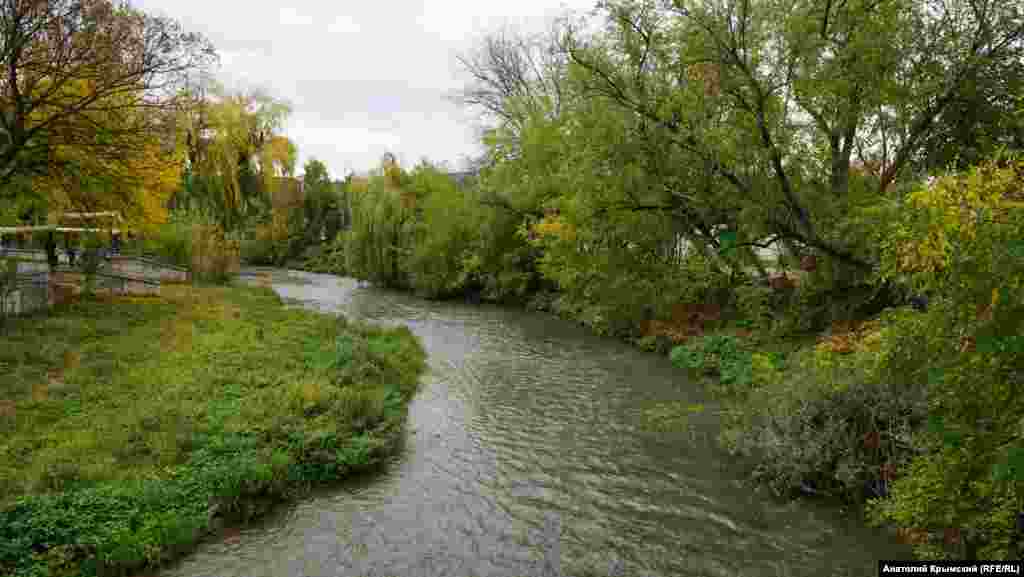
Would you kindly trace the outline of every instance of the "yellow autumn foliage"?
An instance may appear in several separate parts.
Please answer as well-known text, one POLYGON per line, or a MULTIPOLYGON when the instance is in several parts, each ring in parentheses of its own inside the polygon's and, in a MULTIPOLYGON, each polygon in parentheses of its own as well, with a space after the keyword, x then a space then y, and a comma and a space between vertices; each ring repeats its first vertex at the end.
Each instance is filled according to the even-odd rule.
MULTIPOLYGON (((185 153, 177 134, 141 133, 129 137, 134 146, 125 146, 117 156, 97 155, 87 140, 110 138, 109 133, 121 130, 134 130, 132 114, 150 114, 149 112, 116 110, 116 105, 137 97, 130 94, 109 97, 112 112, 92 112, 88 118, 72 118, 59 129, 76 135, 81 144, 70 144, 75 138, 59 139, 66 143, 53 146, 50 157, 53 168, 45 176, 36 176, 32 185, 40 195, 48 199, 51 211, 57 215, 69 211, 118 211, 125 220, 121 225, 143 233, 150 232, 167 221, 167 200, 180 185, 185 153)), ((96 90, 91 81, 68 83, 64 90, 87 94, 96 90)))
POLYGON ((566 222, 559 216, 548 216, 532 226, 533 232, 543 237, 556 237, 561 240, 566 241, 571 241, 576 239, 576 231, 574 225, 566 222))
POLYGON ((1017 174, 1024 171, 1024 161, 1016 160, 1008 163, 990 162, 975 168, 964 174, 949 175, 937 178, 930 185, 919 188, 907 197, 905 218, 892 232, 886 251, 889 258, 889 273, 899 272, 931 274, 947 269, 953 257, 954 246, 964 247, 976 241, 980 228, 992 223, 995 218, 1014 204, 1013 200, 1021 194, 1022 184, 1017 174))

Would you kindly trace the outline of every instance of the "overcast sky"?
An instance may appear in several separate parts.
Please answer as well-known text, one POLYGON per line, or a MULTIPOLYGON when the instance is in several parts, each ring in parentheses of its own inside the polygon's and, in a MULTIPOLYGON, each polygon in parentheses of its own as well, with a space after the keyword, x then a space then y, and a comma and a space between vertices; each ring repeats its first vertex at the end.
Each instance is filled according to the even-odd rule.
POLYGON ((188 29, 206 35, 216 46, 222 61, 218 77, 229 86, 258 85, 293 104, 293 112, 284 131, 298 146, 300 167, 311 156, 325 161, 333 177, 341 178, 351 170, 361 173, 377 166, 384 152, 394 152, 403 166, 412 166, 424 157, 457 167, 464 156, 479 153, 474 117, 451 102, 447 97, 465 83, 465 77, 455 57, 466 52, 483 33, 507 26, 526 32, 542 31, 552 19, 568 11, 578 14, 592 9, 594 0, 455 0, 351 1, 300 0, 133 0, 132 5, 145 11, 174 17, 188 29))

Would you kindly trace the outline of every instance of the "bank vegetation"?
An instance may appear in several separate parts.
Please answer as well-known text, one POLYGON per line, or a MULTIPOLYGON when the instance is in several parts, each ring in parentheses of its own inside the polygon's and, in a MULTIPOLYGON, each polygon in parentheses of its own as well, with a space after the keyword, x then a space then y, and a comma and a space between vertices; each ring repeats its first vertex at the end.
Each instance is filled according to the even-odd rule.
POLYGON ((476 182, 461 185, 427 162, 406 171, 391 163, 351 186, 352 224, 306 266, 441 298, 468 297, 540 307, 670 355, 676 364, 715 378, 711 390, 724 402, 722 443, 761 464, 752 473, 783 495, 799 492, 855 502, 871 522, 892 527, 925 558, 1016 558, 1024 519, 1024 408, 1021 404, 1022 223, 1024 123, 1024 14, 1014 4, 992 0, 779 3, 747 0, 609 1, 599 3, 600 27, 566 20, 545 36, 492 35, 462 61, 472 80, 460 97, 490 122, 476 182))

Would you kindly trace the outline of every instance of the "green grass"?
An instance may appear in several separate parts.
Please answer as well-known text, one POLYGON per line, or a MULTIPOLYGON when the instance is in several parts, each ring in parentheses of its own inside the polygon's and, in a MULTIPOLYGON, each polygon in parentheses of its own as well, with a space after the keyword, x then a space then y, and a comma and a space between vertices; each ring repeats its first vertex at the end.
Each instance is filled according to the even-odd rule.
POLYGON ((0 552, 0 575, 126 575, 180 556, 224 522, 250 519, 274 503, 320 484, 376 467, 399 447, 408 402, 426 365, 424 351, 409 330, 350 325, 342 318, 285 307, 268 288, 165 286, 161 298, 132 298, 74 303, 43 317, 19 319, 6 325, 0 349, 0 552))

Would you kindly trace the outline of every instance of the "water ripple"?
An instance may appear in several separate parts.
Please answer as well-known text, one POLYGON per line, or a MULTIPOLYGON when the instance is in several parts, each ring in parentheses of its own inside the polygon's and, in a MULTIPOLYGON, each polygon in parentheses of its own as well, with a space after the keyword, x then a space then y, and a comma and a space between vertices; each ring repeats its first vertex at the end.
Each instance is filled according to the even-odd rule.
POLYGON ((165 576, 472 576, 519 577, 538 574, 553 539, 545 517, 556 513, 562 524, 557 540, 565 575, 585 569, 602 576, 617 565, 627 575, 651 577, 706 576, 736 577, 859 576, 875 573, 875 558, 899 558, 907 553, 831 509, 765 500, 740 482, 740 473, 713 443, 717 425, 712 408, 691 420, 697 434, 650 433, 641 424, 644 408, 658 402, 706 403, 699 388, 688 384, 666 360, 593 335, 552 317, 492 307, 429 302, 392 292, 373 289, 349 279, 303 273, 274 273, 274 287, 280 294, 318 308, 391 325, 406 324, 422 339, 431 363, 420 393, 411 405, 407 450, 383 475, 325 491, 281 511, 231 543, 209 543, 165 576))

